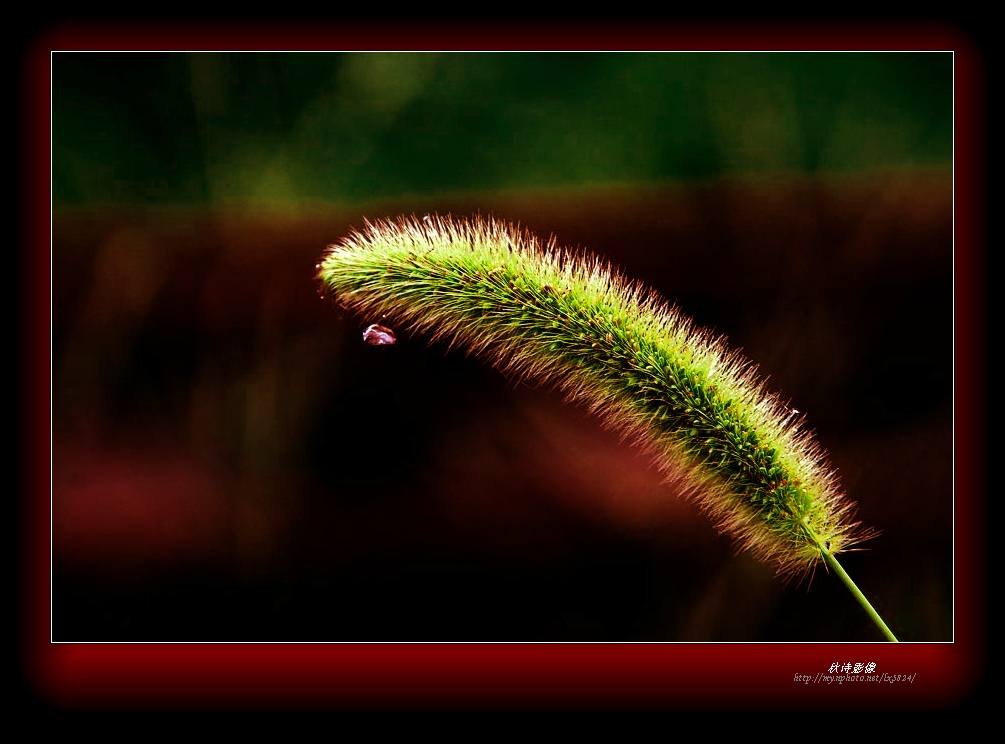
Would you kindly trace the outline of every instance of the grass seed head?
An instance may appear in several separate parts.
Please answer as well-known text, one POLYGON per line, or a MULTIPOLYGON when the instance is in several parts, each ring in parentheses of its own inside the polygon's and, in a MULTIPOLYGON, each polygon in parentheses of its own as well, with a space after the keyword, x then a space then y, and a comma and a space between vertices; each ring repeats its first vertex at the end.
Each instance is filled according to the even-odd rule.
POLYGON ((836 554, 871 536, 850 520, 851 507, 840 490, 837 477, 803 419, 764 388, 753 365, 719 338, 701 329, 650 290, 625 278, 598 257, 559 249, 553 237, 546 243, 516 225, 493 219, 427 215, 369 222, 326 250, 316 272, 324 293, 345 309, 365 317, 379 317, 395 329, 417 333, 483 358, 516 379, 553 386, 601 417, 608 424, 653 452, 661 472, 701 506, 718 529, 735 537, 739 546, 776 565, 782 575, 798 578, 811 572, 826 554, 836 554))

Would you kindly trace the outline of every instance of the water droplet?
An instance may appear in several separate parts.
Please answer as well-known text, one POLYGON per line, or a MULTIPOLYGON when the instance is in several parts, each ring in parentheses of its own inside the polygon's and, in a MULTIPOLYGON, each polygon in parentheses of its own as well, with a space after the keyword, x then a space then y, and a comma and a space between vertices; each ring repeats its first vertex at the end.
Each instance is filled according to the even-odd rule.
POLYGON ((377 324, 372 324, 367 327, 363 333, 363 339, 367 344, 375 346, 392 345, 396 343, 396 337, 393 331, 388 327, 377 324))

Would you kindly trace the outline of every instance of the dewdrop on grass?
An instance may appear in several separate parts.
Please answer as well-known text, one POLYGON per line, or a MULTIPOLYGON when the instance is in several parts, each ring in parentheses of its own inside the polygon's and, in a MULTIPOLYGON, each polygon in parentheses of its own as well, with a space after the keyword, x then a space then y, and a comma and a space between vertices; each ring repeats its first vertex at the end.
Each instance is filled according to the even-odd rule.
POLYGON ((375 323, 368 326, 364 331, 362 337, 366 344, 376 346, 394 345, 396 342, 396 337, 393 330, 385 326, 375 323))

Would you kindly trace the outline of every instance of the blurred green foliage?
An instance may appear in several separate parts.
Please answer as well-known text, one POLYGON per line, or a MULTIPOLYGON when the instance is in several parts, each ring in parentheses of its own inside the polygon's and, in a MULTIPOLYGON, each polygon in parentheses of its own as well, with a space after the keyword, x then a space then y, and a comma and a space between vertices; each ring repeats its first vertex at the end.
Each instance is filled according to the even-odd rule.
POLYGON ((461 191, 659 181, 779 172, 843 172, 876 168, 947 167, 952 161, 952 55, 948 53, 53 53, 53 206, 332 202, 461 191))

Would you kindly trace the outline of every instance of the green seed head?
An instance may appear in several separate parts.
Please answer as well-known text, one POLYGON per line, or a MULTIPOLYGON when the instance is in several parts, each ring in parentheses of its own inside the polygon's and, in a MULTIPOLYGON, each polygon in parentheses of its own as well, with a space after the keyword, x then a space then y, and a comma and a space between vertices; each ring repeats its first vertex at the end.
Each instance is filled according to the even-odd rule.
POLYGON ((326 249, 317 271, 324 293, 350 311, 429 338, 483 357, 512 377, 556 387, 653 452, 660 469, 709 515, 717 528, 737 538, 739 545, 772 562, 787 576, 805 576, 828 554, 835 554, 870 536, 849 520, 850 510, 823 453, 799 416, 763 388, 753 365, 641 285, 627 281, 600 259, 559 249, 508 223, 480 218, 467 220, 430 216, 373 222, 326 249))

